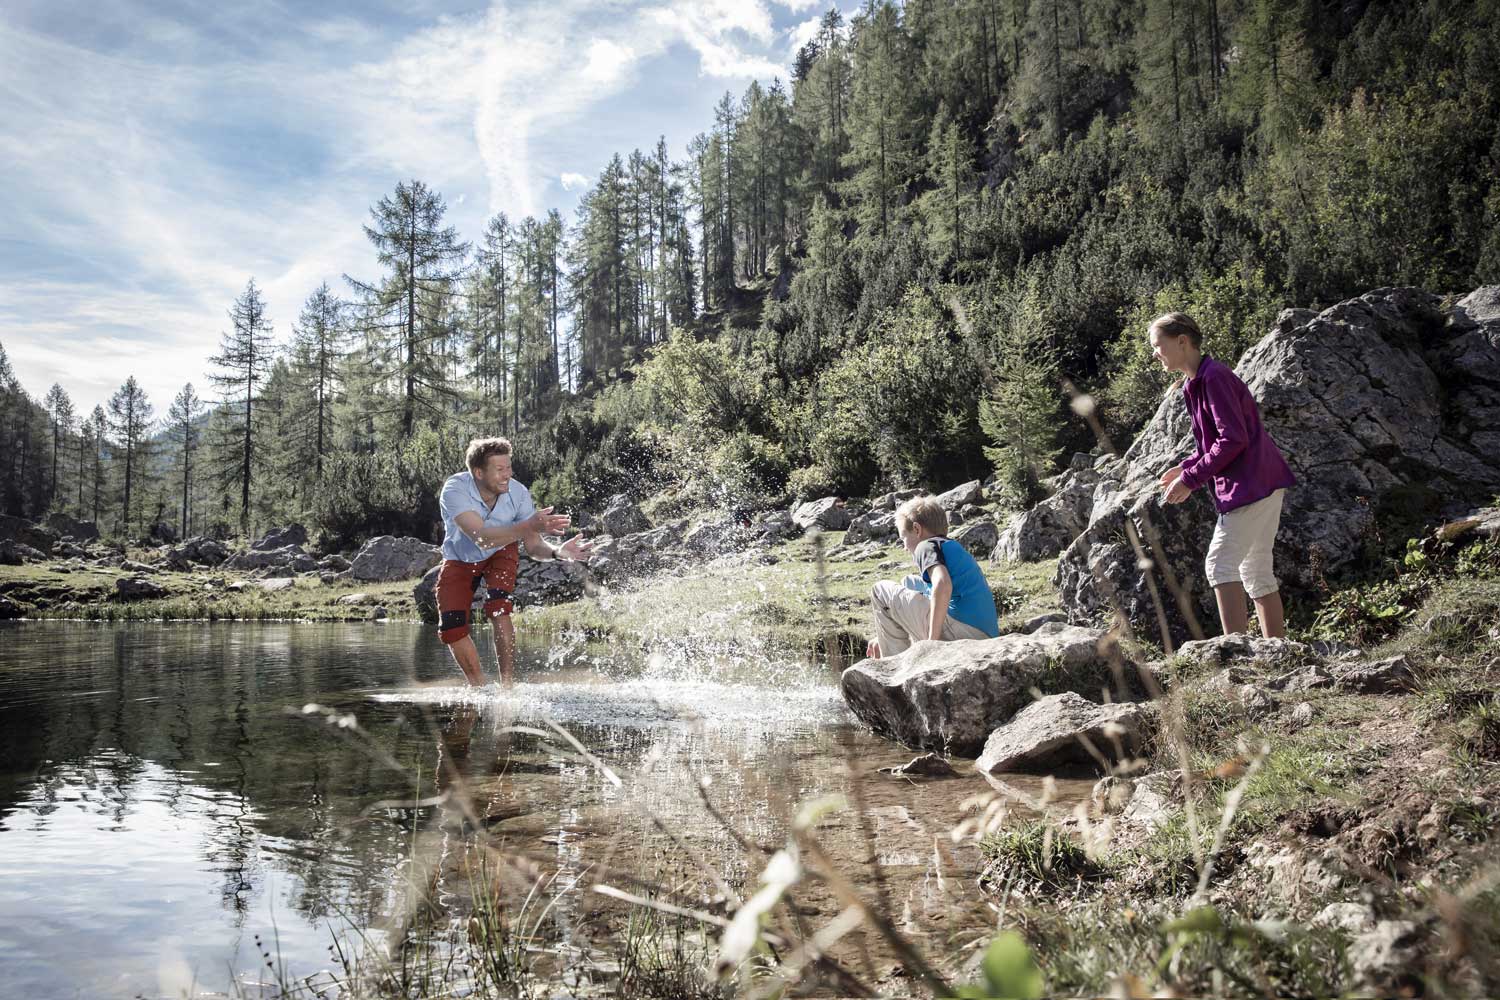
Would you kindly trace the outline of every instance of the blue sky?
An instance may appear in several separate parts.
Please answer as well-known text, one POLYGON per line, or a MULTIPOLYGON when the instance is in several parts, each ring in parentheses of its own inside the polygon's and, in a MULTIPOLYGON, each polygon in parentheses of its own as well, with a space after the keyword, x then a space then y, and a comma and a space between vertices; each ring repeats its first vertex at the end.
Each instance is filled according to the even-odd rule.
POLYGON ((252 275, 265 292, 278 339, 285 339, 305 297, 323 280, 343 292, 342 274, 373 278, 375 261, 361 230, 371 204, 402 180, 417 177, 445 195, 451 221, 471 240, 495 210, 518 217, 558 207, 570 218, 586 177, 591 183, 613 153, 651 147, 663 133, 674 158, 712 122, 712 107, 726 89, 739 95, 752 79, 787 78, 792 55, 828 4, 822 0, 560 0, 458 3, 444 0, 202 3, 178 0, 0 0, 0 339, 24 386, 37 397, 59 381, 85 413, 134 373, 161 414, 186 380, 208 396, 207 359, 217 349, 230 304, 252 275))

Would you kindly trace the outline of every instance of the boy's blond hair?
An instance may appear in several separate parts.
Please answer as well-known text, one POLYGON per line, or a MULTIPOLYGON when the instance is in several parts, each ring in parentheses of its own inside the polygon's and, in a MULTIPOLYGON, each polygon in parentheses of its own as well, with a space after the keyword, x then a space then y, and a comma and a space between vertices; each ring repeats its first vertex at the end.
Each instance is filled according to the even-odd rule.
POLYGON ((933 535, 946 537, 948 530, 948 514, 933 495, 924 495, 909 499, 898 507, 895 513, 898 531, 905 535, 912 525, 920 525, 933 535))

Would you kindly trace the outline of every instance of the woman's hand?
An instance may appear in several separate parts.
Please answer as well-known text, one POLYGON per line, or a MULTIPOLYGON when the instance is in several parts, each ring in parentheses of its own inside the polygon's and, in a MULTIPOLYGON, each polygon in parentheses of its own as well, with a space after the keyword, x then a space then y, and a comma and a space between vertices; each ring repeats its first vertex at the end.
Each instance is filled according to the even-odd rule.
POLYGON ((1183 466, 1178 464, 1164 472, 1160 478, 1159 483, 1165 491, 1164 503, 1177 504, 1186 500, 1190 496, 1191 491, 1182 480, 1183 472, 1183 466))

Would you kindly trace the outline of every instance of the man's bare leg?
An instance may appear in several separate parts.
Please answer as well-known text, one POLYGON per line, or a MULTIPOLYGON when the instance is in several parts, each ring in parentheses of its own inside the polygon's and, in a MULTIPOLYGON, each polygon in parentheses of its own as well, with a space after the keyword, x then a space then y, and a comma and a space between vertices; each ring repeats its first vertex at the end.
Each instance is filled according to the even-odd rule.
POLYGON ((1224 635, 1248 632, 1248 598, 1242 583, 1238 581, 1230 581, 1215 587, 1214 591, 1224 635))
POLYGON ((482 667, 479 655, 471 637, 467 635, 462 638, 450 644, 449 648, 455 661, 463 672, 468 683, 472 686, 482 686, 485 682, 482 667))
POLYGON ((1262 634, 1266 638, 1285 638, 1284 607, 1279 590, 1258 598, 1253 599, 1262 634))
POLYGON ((507 613, 499 613, 492 616, 492 633, 497 659, 500 682, 505 686, 510 686, 514 679, 514 658, 515 642, 514 623, 511 615, 507 613))

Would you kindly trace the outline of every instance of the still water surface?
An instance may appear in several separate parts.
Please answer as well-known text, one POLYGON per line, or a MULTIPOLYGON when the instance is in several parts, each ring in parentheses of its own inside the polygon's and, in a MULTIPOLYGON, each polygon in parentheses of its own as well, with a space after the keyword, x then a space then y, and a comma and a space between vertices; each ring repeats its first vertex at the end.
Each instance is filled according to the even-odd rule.
MULTIPOLYGON (((849 792, 846 764, 865 775, 911 756, 853 726, 826 667, 650 658, 558 644, 523 649, 516 688, 465 690, 433 632, 415 625, 187 623, 109 625, 73 622, 0 624, 0 995, 29 997, 172 996, 253 989, 267 979, 265 951, 296 976, 334 968, 328 948, 335 935, 398 924, 415 870, 460 920, 468 897, 453 869, 476 816, 512 850, 547 862, 561 884, 594 870, 684 881, 669 859, 686 848, 736 886, 752 884, 759 868, 706 811, 696 789, 705 779, 725 816, 749 838, 775 844, 795 803, 825 792, 849 792), (544 725, 557 721, 623 778, 618 786, 556 742, 509 729, 544 725), (431 805, 454 781, 462 782, 468 824, 431 805)), ((859 790, 871 821, 829 831, 828 840, 857 879, 877 865, 892 876, 906 912, 955 859, 936 845, 977 783, 971 779, 918 785, 886 779, 859 790)), ((564 937, 586 938, 585 915, 568 902, 548 912, 564 937)))

